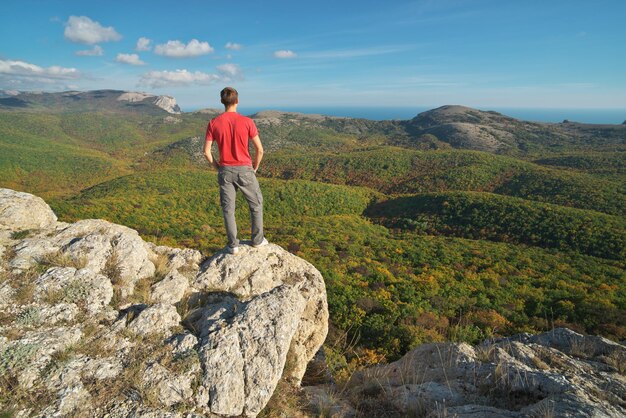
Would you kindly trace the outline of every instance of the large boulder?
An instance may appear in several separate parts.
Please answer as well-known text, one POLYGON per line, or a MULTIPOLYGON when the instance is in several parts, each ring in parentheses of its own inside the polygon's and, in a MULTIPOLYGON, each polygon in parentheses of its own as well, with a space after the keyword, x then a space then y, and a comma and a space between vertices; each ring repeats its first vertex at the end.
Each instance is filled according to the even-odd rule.
POLYGON ((0 229, 7 229, 14 232, 27 230, 47 228, 53 226, 57 220, 56 216, 49 206, 44 200, 31 194, 15 191, 10 189, 0 188, 0 229))
POLYGON ((200 272, 192 283, 192 287, 199 294, 214 292, 229 292, 244 302, 284 285, 297 288, 300 295, 305 301, 304 308, 297 318, 292 319, 298 322, 288 355, 290 367, 287 371, 289 379, 295 384, 299 384, 306 370, 306 366, 321 346, 326 337, 328 326, 328 311, 324 281, 318 270, 309 263, 274 244, 257 248, 242 246, 239 254, 235 256, 223 253, 218 253, 205 262, 200 272))

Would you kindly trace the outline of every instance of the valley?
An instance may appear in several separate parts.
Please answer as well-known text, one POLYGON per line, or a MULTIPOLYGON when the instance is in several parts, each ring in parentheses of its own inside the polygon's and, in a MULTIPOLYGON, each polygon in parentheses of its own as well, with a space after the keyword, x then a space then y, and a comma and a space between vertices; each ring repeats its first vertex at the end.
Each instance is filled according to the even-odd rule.
MULTIPOLYGON (((393 361, 418 344, 435 341, 478 341, 519 332, 536 332, 562 326, 620 341, 626 339, 626 125, 547 124, 521 121, 498 113, 459 106, 443 106, 405 121, 378 121, 267 111, 253 115, 267 154, 258 173, 265 200, 265 220, 268 239, 317 266, 326 281, 330 314, 330 335, 326 344, 328 359, 339 373, 346 373, 373 359, 393 361)), ((16 95, 0 100, 0 186, 44 196, 63 222, 98 217, 136 229, 144 239, 158 244, 191 247, 209 256, 225 245, 216 176, 201 155, 205 126, 218 110, 179 113, 170 101, 166 111, 149 98, 134 102, 117 100, 123 92, 109 90, 80 97, 23 97, 16 95)), ((239 199, 237 217, 244 240, 250 225, 246 207, 239 199)))

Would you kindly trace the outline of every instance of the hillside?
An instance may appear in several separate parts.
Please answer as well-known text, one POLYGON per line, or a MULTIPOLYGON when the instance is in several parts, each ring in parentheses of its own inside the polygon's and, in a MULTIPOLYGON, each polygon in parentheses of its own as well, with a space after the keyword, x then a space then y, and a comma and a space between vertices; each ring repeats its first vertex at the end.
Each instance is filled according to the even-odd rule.
POLYGON ((122 113, 135 112, 159 114, 163 113, 178 114, 182 112, 172 96, 158 96, 137 92, 129 92, 117 90, 69 91, 56 93, 42 92, 31 92, 9 91, 0 91, 0 110, 11 110, 49 112, 79 112, 102 111, 122 113))
MULTIPOLYGON (((328 291, 330 318, 329 354, 345 370, 364 364, 371 357, 395 361, 419 343, 453 340, 473 343, 518 332, 541 332, 558 325, 619 340, 626 338, 623 219, 626 209, 623 125, 536 124, 460 106, 447 106, 420 114, 410 121, 375 121, 265 110, 253 116, 267 152, 259 174, 265 200, 266 229, 269 240, 312 263, 323 273, 328 291), (340 349, 342 338, 356 343, 340 349)), ((114 110, 106 105, 88 112, 58 104, 56 111, 0 110, 0 185, 45 196, 64 222, 94 217, 136 228, 144 239, 159 245, 190 247, 211 254, 224 246, 224 233, 215 176, 201 154, 206 123, 219 112, 213 109, 172 115, 151 105, 124 111, 126 104, 114 110)), ((245 240, 250 221, 242 199, 236 217, 245 240)))
MULTIPOLYGON (((199 251, 187 248, 173 248, 144 241, 134 229, 100 219, 59 222, 50 207, 37 196, 0 188, 0 413, 9 416, 169 416, 180 418, 192 415, 248 418, 282 416, 316 417, 331 411, 335 417, 399 417, 439 414, 441 409, 456 416, 496 416, 519 417, 550 414, 618 416, 624 412, 626 346, 606 339, 559 328, 535 335, 524 333, 505 338, 490 338, 475 346, 462 342, 421 344, 444 326, 444 318, 425 311, 417 316, 400 315, 400 322, 384 330, 399 329, 394 338, 414 336, 407 354, 388 364, 375 348, 355 348, 354 342, 331 325, 330 331, 326 288, 335 288, 334 305, 350 316, 365 308, 362 328, 366 340, 383 334, 373 326, 390 326, 383 314, 390 303, 370 297, 350 302, 349 293, 338 293, 332 270, 326 278, 311 264, 274 244, 254 249, 244 242, 241 253, 233 256, 222 251, 205 258, 199 251)), ((506 321, 493 310, 472 310, 450 331, 453 341, 483 337, 467 325, 494 327, 506 326, 506 321)), ((372 287, 377 293, 394 292, 395 284, 406 301, 432 291, 438 281, 417 279, 423 285, 413 296, 406 293, 411 288, 397 280, 372 287)), ((112 187, 90 192, 93 204, 106 197, 112 187)), ((336 214, 315 214, 314 218, 327 225, 336 214)), ((363 203, 346 204, 341 212, 356 212, 363 203)), ((116 186, 147 187, 146 179, 116 186)), ((451 270, 438 278, 458 282, 451 270)), ((344 187, 323 185, 322 189, 349 192, 344 187)), ((438 249, 436 259, 446 256, 447 243, 438 249)), ((370 263, 355 266, 364 274, 370 263)), ((300 181, 298 187, 316 187, 300 181)))

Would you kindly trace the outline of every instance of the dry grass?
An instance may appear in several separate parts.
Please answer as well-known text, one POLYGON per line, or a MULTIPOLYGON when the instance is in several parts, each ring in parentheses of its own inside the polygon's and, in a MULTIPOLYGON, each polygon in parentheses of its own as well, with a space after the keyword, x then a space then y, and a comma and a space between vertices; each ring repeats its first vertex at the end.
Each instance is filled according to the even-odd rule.
POLYGON ((297 388, 281 380, 278 384, 273 394, 268 403, 258 416, 260 418, 282 418, 287 417, 294 418, 311 416, 308 410, 308 401, 302 392, 297 388))
POLYGON ((626 354, 623 353, 616 350, 606 357, 606 363, 611 366, 614 367, 619 374, 626 375, 626 354))
POLYGON ((117 251, 114 248, 109 255, 106 261, 105 265, 101 271, 101 273, 109 278, 114 286, 124 286, 122 275, 121 277, 122 272, 120 264, 121 260, 117 251))
POLYGON ((155 278, 154 282, 157 282, 163 279, 169 271, 168 264, 170 259, 169 255, 165 254, 156 254, 151 260, 155 267, 155 278))
POLYGON ((37 260, 42 266, 51 267, 72 267, 78 269, 84 268, 87 264, 88 260, 87 256, 83 255, 77 258, 73 257, 66 253, 58 249, 57 251, 46 254, 37 260))
POLYGON ((25 389, 19 383, 17 376, 13 371, 10 370, 0 375, 0 412, 6 416, 11 417, 20 409, 31 408, 31 410, 41 410, 56 400, 56 393, 42 384, 36 386, 32 388, 25 389))
POLYGON ((493 361, 495 350, 496 352, 496 346, 493 344, 487 344, 483 345, 479 345, 475 347, 476 356, 478 360, 484 363, 490 363, 493 361))

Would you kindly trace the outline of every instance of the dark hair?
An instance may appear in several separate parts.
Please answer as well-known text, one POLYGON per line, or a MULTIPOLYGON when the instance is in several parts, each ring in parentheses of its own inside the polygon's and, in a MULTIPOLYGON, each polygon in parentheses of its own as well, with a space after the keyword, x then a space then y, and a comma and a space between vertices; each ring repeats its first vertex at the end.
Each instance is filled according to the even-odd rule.
POLYGON ((225 105, 226 107, 230 107, 238 102, 238 94, 237 90, 231 87, 226 87, 221 91, 220 95, 221 99, 221 103, 225 105))

